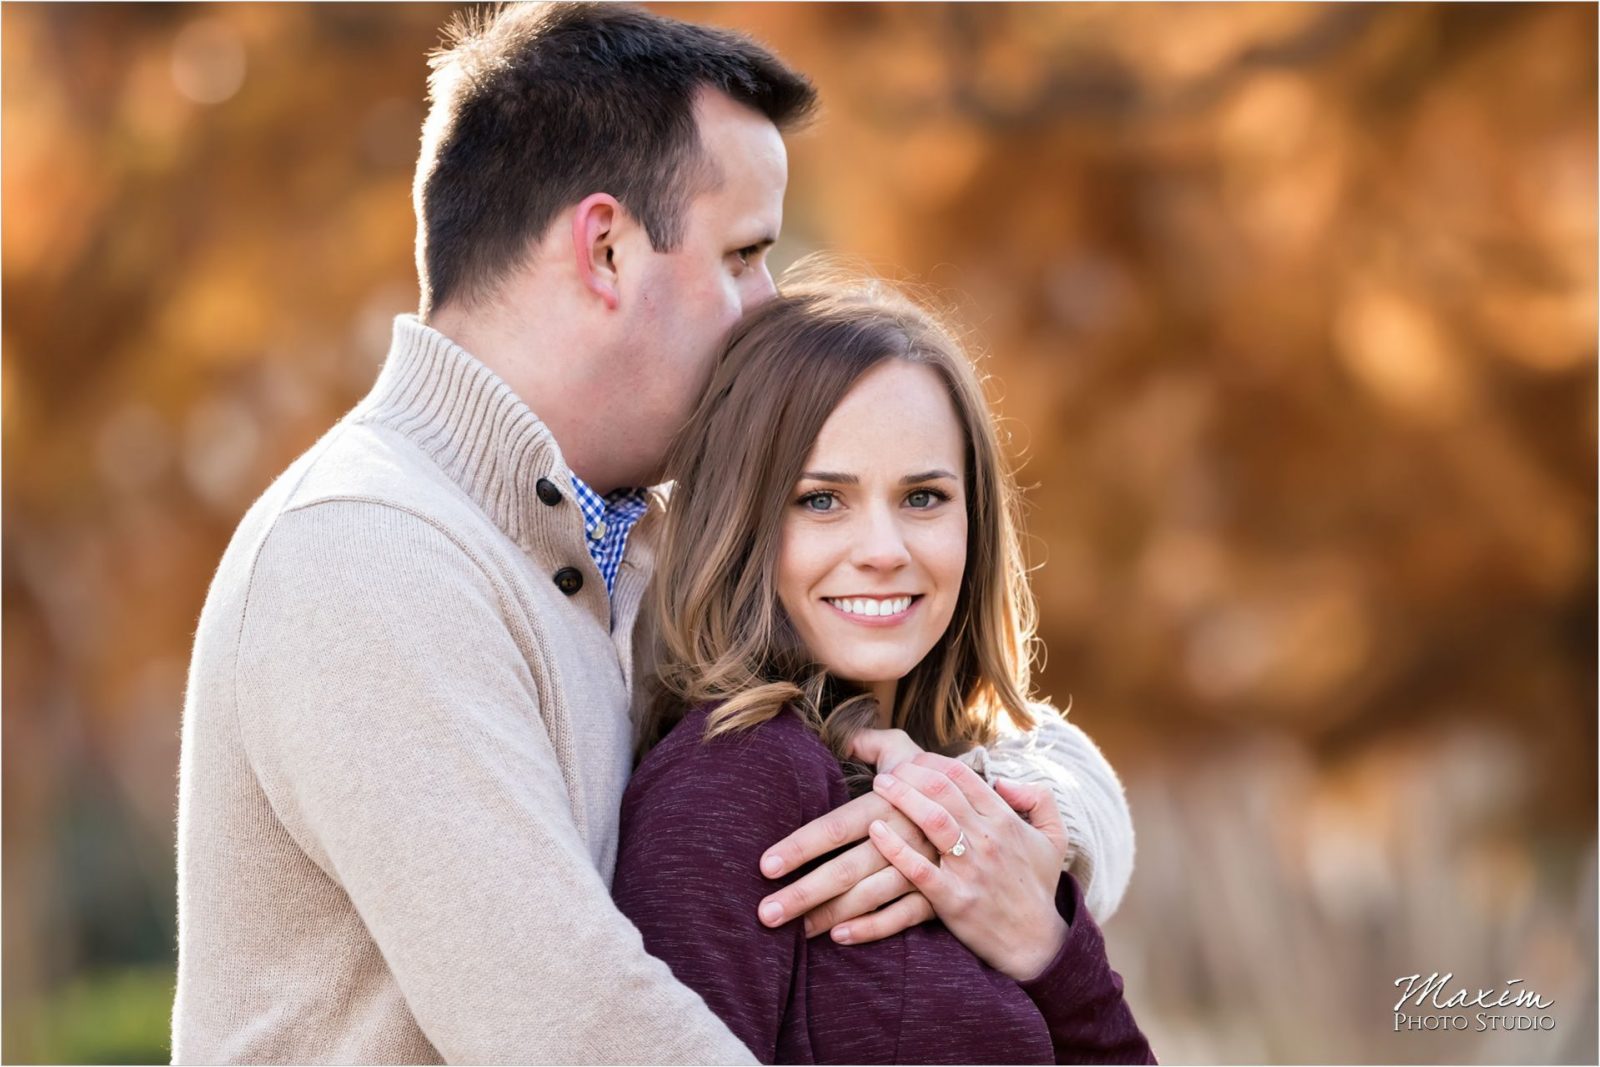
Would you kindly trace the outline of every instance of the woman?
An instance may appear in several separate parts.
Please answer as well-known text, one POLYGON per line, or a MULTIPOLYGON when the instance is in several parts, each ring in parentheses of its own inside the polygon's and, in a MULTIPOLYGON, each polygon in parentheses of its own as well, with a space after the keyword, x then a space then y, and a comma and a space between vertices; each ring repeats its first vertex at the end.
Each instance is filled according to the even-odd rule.
POLYGON ((954 338, 916 305, 880 284, 817 279, 787 291, 738 325, 669 466, 676 483, 658 560, 655 611, 659 688, 644 726, 647 753, 625 796, 614 896, 657 956, 702 996, 764 1062, 1152 1062, 1074 879, 1060 873, 1067 842, 1049 792, 988 785, 955 761, 907 767, 872 784, 925 831, 941 855, 936 867, 880 822, 871 829, 876 845, 943 918, 869 945, 807 938, 798 919, 772 930, 755 921, 756 905, 773 887, 757 869, 764 845, 840 804, 867 779, 852 750, 853 735, 865 726, 900 730, 920 746, 949 755, 992 741, 1000 715, 1027 729, 1031 606, 1012 519, 1014 496, 978 380, 954 338), (1007 847, 1029 871, 1004 899, 970 899, 969 875, 1007 847), (1027 938, 996 939, 983 911, 1000 906, 1027 918, 1027 938))

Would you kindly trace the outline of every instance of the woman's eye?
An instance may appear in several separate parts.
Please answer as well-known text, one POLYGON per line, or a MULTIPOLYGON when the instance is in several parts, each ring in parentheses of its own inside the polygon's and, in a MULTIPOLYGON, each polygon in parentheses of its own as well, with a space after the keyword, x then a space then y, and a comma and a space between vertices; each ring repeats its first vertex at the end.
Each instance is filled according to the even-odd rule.
POLYGON ((917 509, 925 509, 930 508, 948 499, 947 496, 935 490, 925 489, 919 489, 908 494, 906 502, 911 507, 917 509))
POLYGON ((802 508, 816 512, 827 512, 833 510, 836 500, 833 494, 824 492, 807 494, 800 499, 799 503, 802 508))

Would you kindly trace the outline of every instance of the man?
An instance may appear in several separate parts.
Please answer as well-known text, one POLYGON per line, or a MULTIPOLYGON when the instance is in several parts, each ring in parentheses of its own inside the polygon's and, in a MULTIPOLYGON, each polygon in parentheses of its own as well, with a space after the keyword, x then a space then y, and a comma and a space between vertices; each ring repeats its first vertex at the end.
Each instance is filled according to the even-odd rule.
MULTIPOLYGON (((517 10, 460 31, 454 47, 436 58, 416 187, 421 314, 397 319, 393 345, 372 392, 251 507, 218 568, 197 632, 184 719, 179 821, 179 983, 173 1018, 175 1061, 748 1062, 749 1054, 691 991, 676 982, 609 901, 620 799, 630 770, 633 625, 650 571, 659 506, 639 488, 658 480, 665 450, 704 382, 719 339, 743 311, 773 294, 764 254, 778 237, 787 172, 781 130, 807 116, 812 87, 749 40, 617 7, 517 10)), ((1031 751, 1025 738, 988 754, 1014 777, 1053 778, 1080 851, 1074 870, 1109 911, 1122 889, 1133 846, 1119 785, 1088 740, 1064 727, 1031 751)), ((818 929, 871 908, 887 883, 869 843, 774 898, 786 920, 835 896, 818 929)), ((866 798, 777 848, 780 874, 818 851, 859 838, 888 805, 866 798)))

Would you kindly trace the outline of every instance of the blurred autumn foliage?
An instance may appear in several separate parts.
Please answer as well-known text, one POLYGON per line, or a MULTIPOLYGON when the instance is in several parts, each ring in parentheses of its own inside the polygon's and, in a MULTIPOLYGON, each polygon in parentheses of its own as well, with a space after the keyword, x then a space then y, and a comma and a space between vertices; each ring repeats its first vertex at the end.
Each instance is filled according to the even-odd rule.
MULTIPOLYGON (((825 247, 934 287, 972 330, 1022 469, 1048 662, 1041 686, 1102 744, 1127 781, 1141 842, 1134 886, 1107 936, 1158 1053, 1171 1060, 1593 1062, 1595 1047, 1596 545, 1596 8, 1578 5, 771 5, 663 5, 669 14, 751 31, 817 80, 825 110, 794 139, 782 261, 825 247), (1394 977, 1449 969, 1474 988, 1518 976, 1556 1001, 1552 1033, 1455 1035, 1391 1033, 1394 977)), ((386 348, 390 317, 415 305, 409 184, 423 109, 425 64, 448 5, 5 5, 3 17, 4 1055, 8 1061, 164 1059, 174 936, 173 826, 179 717, 190 637, 210 575, 235 522, 272 477, 365 391, 386 348)))

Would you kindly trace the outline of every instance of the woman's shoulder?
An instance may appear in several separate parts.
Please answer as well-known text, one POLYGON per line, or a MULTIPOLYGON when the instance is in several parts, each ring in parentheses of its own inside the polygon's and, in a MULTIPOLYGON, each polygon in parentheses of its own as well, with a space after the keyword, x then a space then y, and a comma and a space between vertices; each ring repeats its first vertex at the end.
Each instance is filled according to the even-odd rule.
POLYGON ((786 706, 771 718, 757 724, 706 738, 707 728, 718 704, 708 703, 692 708, 646 756, 641 766, 641 771, 653 761, 687 762, 702 766, 722 764, 741 765, 757 764, 773 769, 784 765, 803 770, 816 766, 837 765, 829 751, 812 729, 792 707, 786 706))
POLYGON ((646 754, 628 787, 628 799, 638 802, 666 791, 704 793, 708 800, 726 800, 730 795, 750 799, 749 787, 755 785, 759 808, 796 806, 804 817, 820 805, 827 811, 834 778, 842 782, 843 775, 835 758, 808 724, 791 708, 785 707, 774 717, 758 724, 706 739, 706 727, 717 704, 704 704, 689 711, 658 744, 646 754))

